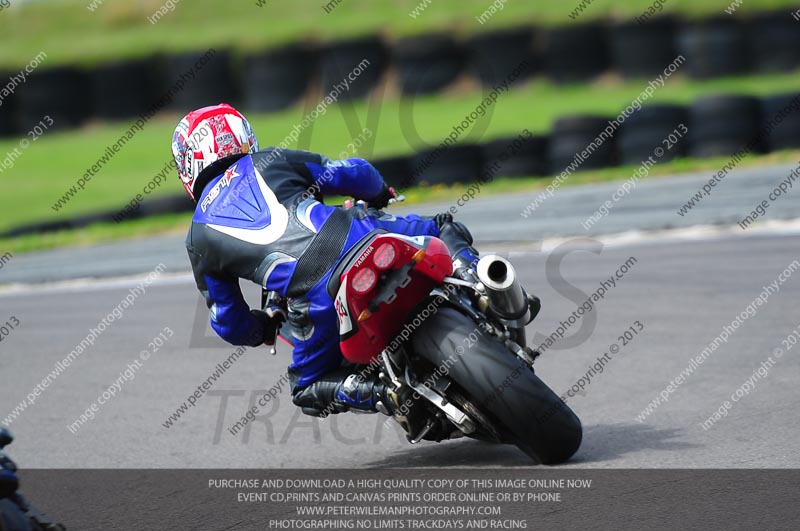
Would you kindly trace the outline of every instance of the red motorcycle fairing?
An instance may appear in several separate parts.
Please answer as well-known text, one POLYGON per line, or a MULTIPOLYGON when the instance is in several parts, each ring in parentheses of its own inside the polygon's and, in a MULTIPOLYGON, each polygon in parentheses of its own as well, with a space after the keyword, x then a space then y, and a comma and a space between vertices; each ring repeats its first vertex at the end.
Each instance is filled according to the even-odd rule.
POLYGON ((446 245, 442 240, 431 236, 420 236, 412 237, 392 233, 377 235, 369 242, 356 260, 340 277, 340 284, 334 303, 338 318, 340 334, 340 347, 344 358, 353 363, 369 364, 397 337, 413 308, 426 298, 434 288, 442 284, 444 278, 452 274, 452 258, 446 245))

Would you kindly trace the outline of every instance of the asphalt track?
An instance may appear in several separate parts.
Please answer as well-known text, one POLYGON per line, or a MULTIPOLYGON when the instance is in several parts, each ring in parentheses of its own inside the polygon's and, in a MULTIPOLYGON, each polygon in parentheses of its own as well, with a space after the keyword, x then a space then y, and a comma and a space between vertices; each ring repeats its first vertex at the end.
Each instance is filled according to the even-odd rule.
MULTIPOLYGON (((800 234, 735 230, 691 241, 687 238, 622 240, 611 246, 589 239, 573 241, 570 246, 540 249, 516 207, 504 210, 509 229, 488 242, 480 218, 498 198, 487 198, 464 217, 488 249, 507 250, 527 287, 542 297, 543 311, 528 333, 552 334, 585 298, 628 261, 628 272, 536 363, 539 376, 560 394, 565 393, 616 343, 620 348, 579 394, 567 400, 584 422, 584 443, 568 468, 798 468, 800 456, 796 419, 800 345, 788 350, 763 377, 751 377, 799 324, 800 269, 793 274, 700 365, 642 423, 635 419, 746 307, 800 255, 800 234), (750 389, 708 431, 700 425, 750 379, 750 389), (619 337, 638 321, 643 329, 624 347, 619 337)), ((14 315, 20 323, 0 344, 0 422, 116 306, 162 258, 168 269, 10 424, 17 439, 10 452, 24 468, 304 468, 528 466, 527 458, 515 449, 466 440, 410 446, 397 428, 380 415, 339 415, 323 421, 303 416, 289 402, 286 388, 260 412, 260 419, 235 436, 226 430, 268 389, 280 381, 289 359, 289 349, 281 346, 275 358, 265 349, 249 349, 168 429, 163 424, 235 349, 210 336, 209 330, 194 331, 199 299, 177 249, 158 254, 175 236, 128 245, 141 251, 135 269, 121 263, 117 273, 141 273, 134 279, 95 281, 6 291, 0 295, 0 322, 14 315), (174 333, 91 419, 73 434, 68 428, 119 376, 166 326, 174 333)), ((26 263, 38 271, 38 280, 54 280, 53 270, 62 267, 67 278, 86 272, 82 252, 61 251, 13 258, 1 274, 22 281, 26 263), (62 259, 56 264, 47 264, 56 253, 62 259)), ((676 197, 703 180, 691 176, 676 197)), ((258 294, 254 286, 246 286, 246 294, 255 306, 258 294)), ((763 190, 757 190, 739 203, 755 203, 763 190)), ((608 189, 594 190, 595 204, 603 200, 608 189)), ((798 202, 790 197, 781 200, 788 210, 798 202)), ((697 219, 721 224, 711 213, 697 219)), ((208 314, 200 307, 199 319, 204 322, 208 314)), ((110 271, 112 260, 98 261, 110 271)))

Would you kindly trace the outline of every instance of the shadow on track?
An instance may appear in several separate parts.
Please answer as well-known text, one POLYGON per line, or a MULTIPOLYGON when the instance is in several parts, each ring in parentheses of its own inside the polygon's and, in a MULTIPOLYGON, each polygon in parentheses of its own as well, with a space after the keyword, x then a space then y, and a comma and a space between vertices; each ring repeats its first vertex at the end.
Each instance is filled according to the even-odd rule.
MULTIPOLYGON (((627 454, 645 451, 666 451, 683 450, 700 447, 699 445, 688 443, 680 440, 686 430, 680 429, 659 429, 651 425, 643 424, 601 424, 584 427, 584 437, 581 447, 569 463, 576 464, 619 460, 627 454)), ((655 457, 653 465, 659 463, 655 457)))
MULTIPOLYGON (((515 447, 510 445, 497 445, 469 439, 462 439, 444 443, 423 443, 419 446, 399 451, 379 460, 365 463, 365 467, 376 468, 390 467, 395 468, 430 467, 439 468, 473 466, 531 467, 531 461, 515 447)), ((619 460, 627 454, 648 450, 653 451, 665 451, 684 450, 700 446, 679 440, 685 430, 677 429, 660 429, 644 424, 601 424, 584 427, 584 438, 581 447, 568 464, 577 465, 619 460)))

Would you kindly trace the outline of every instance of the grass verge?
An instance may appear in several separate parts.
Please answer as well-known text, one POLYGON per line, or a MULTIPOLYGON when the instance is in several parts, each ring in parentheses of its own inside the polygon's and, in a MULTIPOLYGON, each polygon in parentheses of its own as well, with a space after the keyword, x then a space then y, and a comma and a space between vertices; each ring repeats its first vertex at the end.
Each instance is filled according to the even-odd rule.
MULTIPOLYGON (((652 6, 654 0, 594 0, 575 16, 580 0, 507 1, 482 25, 476 19, 491 7, 493 0, 431 0, 377 1, 371 0, 295 0, 291 1, 275 0, 254 0, 220 3, 215 0, 173 0, 174 9, 165 13, 152 24, 149 19, 166 4, 164 0, 53 0, 46 2, 14 2, 0 13, 0 34, 4 36, 0 54, 0 66, 14 68, 24 64, 41 50, 48 54, 47 64, 88 63, 173 51, 202 50, 207 48, 228 46, 242 50, 259 49, 297 40, 330 40, 377 32, 395 36, 441 30, 470 33, 523 24, 553 25, 607 18, 629 19, 639 16, 652 6)), ((662 13, 682 14, 689 17, 723 15, 732 0, 670 0, 664 3, 662 13)), ((797 6, 794 0, 762 0, 744 2, 736 11, 736 16, 769 9, 797 6)))
MULTIPOLYGON (((0 233, 21 224, 67 218, 96 211, 120 209, 139 193, 171 158, 170 141, 178 116, 163 115, 151 121, 110 160, 102 166, 92 179, 61 209, 52 207, 129 127, 128 123, 90 125, 75 131, 47 133, 21 151, 12 168, 3 171, 2 178, 11 183, 0 197, 0 233)), ((473 91, 409 99, 375 97, 371 100, 331 106, 306 129, 294 146, 322 153, 335 158, 347 149, 347 144, 367 126, 373 131, 372 137, 358 151, 357 155, 369 159, 390 155, 410 153, 429 145, 438 145, 483 98, 480 92, 473 91)), ((476 142, 503 136, 515 136, 525 128, 536 134, 548 131, 556 118, 567 114, 590 113, 614 116, 640 93, 648 82, 607 79, 591 85, 558 86, 542 80, 528 83, 501 95, 491 110, 458 139, 462 142, 476 142)), ((687 103, 702 95, 721 93, 745 93, 760 95, 800 90, 797 74, 731 78, 700 82, 673 78, 646 103, 667 102, 687 103)), ((249 116, 262 145, 278 144, 320 100, 312 99, 307 110, 297 107, 280 113, 249 116)), ((175 175, 170 175, 166 185, 161 185, 151 195, 174 194, 179 188, 175 175)), ((0 160, 13 150, 19 149, 21 139, 5 139, 0 142, 0 160)))
MULTIPOLYGON (((172 214, 117 224, 109 223, 96 224, 84 229, 69 230, 4 239, 0 238, 0 252, 12 251, 15 255, 33 251, 69 246, 86 246, 129 238, 143 237, 161 234, 182 234, 187 231, 190 218, 190 214, 172 214)), ((705 159, 679 159, 653 167, 646 179, 679 173, 709 171, 709 176, 729 161, 729 156, 705 159)), ((499 178, 483 186, 480 193, 487 195, 503 193, 521 193, 530 194, 532 199, 535 191, 542 189, 552 181, 549 177, 499 178)), ((406 204, 413 205, 427 202, 456 201, 469 185, 451 186, 439 185, 427 188, 413 188, 406 191, 406 204)), ((563 187, 584 185, 590 183, 627 180, 638 167, 632 166, 622 166, 613 168, 577 172, 563 183, 563 187)), ((800 158, 800 149, 758 156, 751 156, 743 160, 739 166, 744 167, 795 162, 800 158)))

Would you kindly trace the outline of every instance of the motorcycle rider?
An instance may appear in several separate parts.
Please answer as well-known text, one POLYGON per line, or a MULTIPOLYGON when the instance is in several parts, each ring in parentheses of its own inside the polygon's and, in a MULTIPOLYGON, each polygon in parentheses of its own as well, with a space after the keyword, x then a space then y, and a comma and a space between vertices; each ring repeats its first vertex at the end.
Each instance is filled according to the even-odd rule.
POLYGON ((238 281, 245 278, 288 299, 288 321, 292 328, 293 360, 288 369, 293 402, 307 414, 319 416, 353 410, 392 414, 398 405, 376 373, 361 374, 358 366, 347 364, 339 351, 338 318, 326 286, 332 271, 346 252, 377 230, 411 236, 429 235, 441 238, 448 246, 458 267, 470 268, 477 256, 469 231, 448 213, 431 217, 390 215, 380 211, 394 195, 373 165, 358 157, 335 161, 311 152, 271 147, 261 150, 253 130, 243 115, 225 103, 192 111, 177 124, 172 141, 172 150, 182 184, 197 206, 185 241, 197 285, 209 306, 211 325, 218 335, 231 344, 255 346, 272 343, 281 321, 280 312, 251 310, 244 299, 238 281), (326 195, 345 195, 369 202, 369 209, 332 207, 321 202, 326 195))
POLYGON ((19 481, 16 464, 6 455, 4 448, 13 441, 13 437, 7 428, 0 426, 0 528, 4 531, 65 531, 65 526, 55 522, 35 507, 18 491, 19 481))

